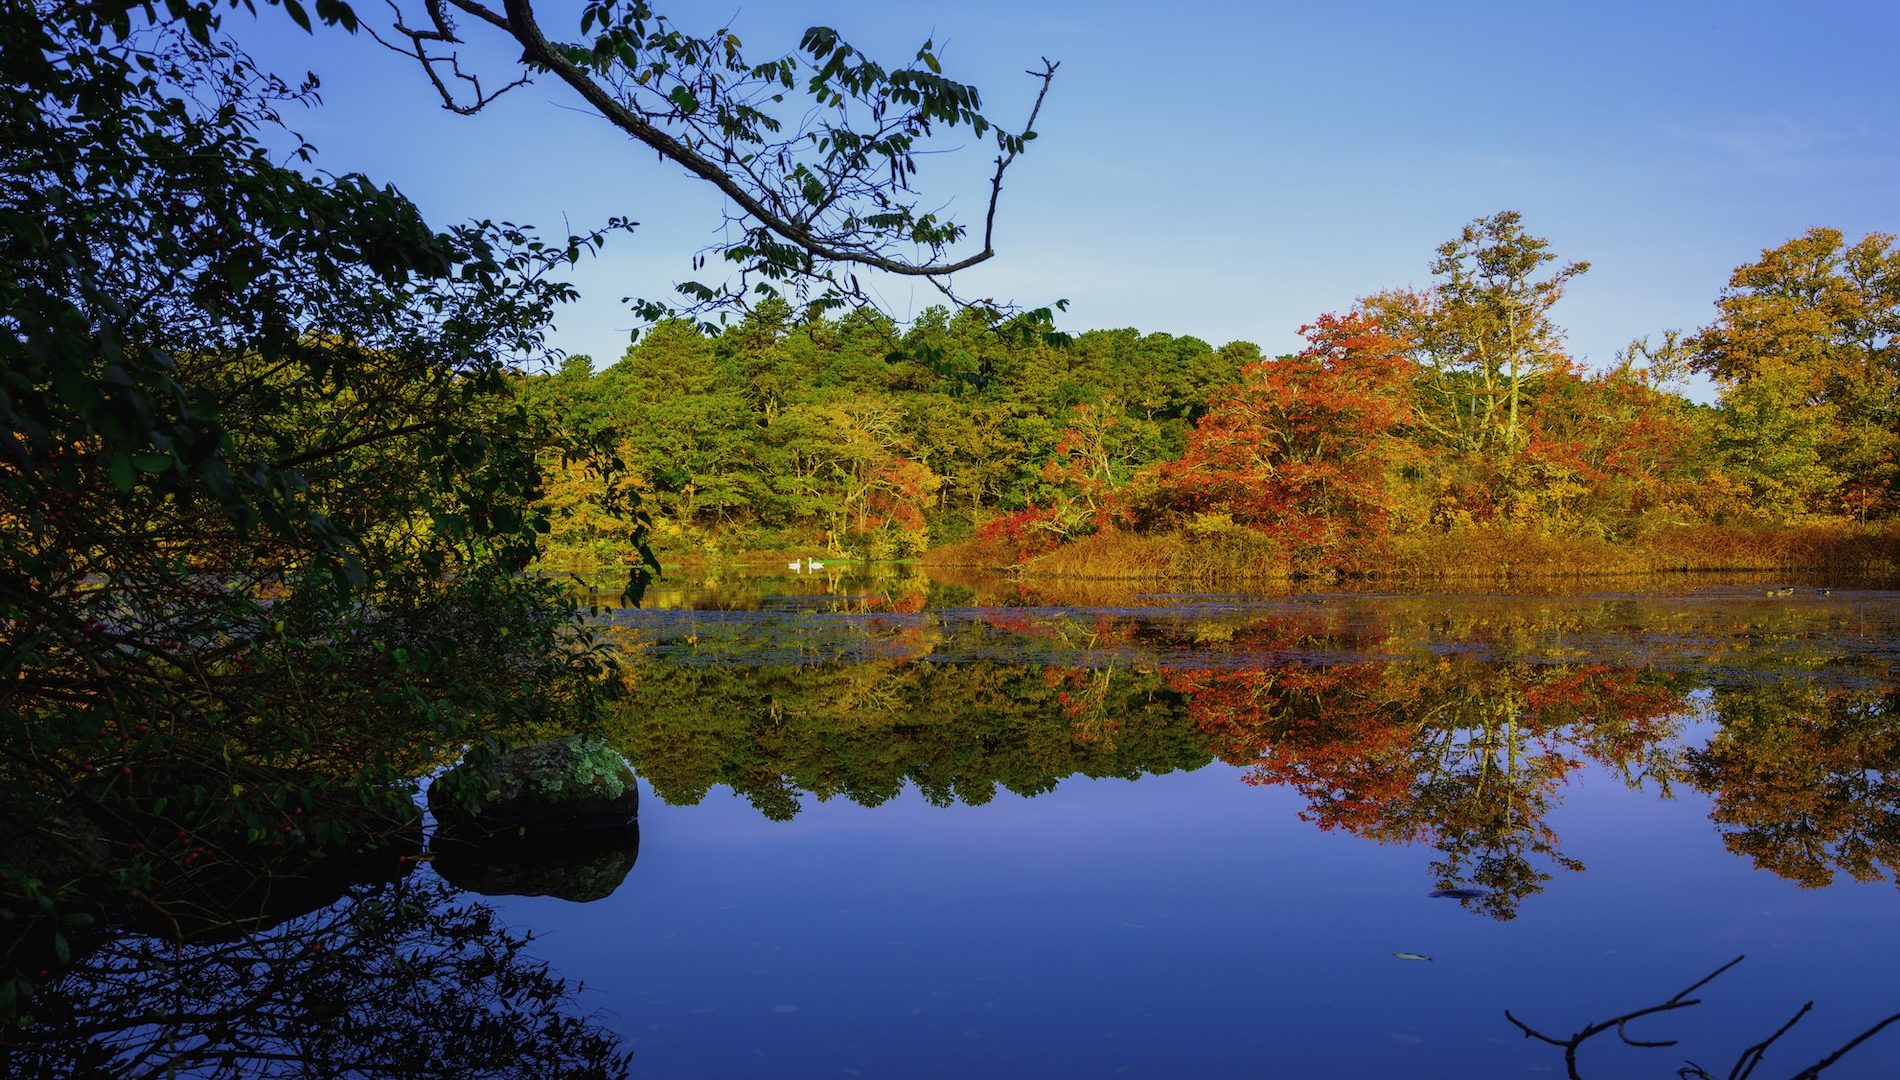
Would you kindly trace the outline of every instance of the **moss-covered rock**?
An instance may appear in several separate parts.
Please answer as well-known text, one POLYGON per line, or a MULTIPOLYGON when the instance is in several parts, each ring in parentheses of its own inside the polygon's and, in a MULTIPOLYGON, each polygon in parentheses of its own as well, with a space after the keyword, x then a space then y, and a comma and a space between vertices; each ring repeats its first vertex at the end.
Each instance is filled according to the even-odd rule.
POLYGON ((570 736, 527 746, 480 762, 465 762, 446 773, 429 788, 429 803, 444 830, 520 836, 625 827, 637 813, 637 781, 626 760, 605 743, 587 736, 570 736))

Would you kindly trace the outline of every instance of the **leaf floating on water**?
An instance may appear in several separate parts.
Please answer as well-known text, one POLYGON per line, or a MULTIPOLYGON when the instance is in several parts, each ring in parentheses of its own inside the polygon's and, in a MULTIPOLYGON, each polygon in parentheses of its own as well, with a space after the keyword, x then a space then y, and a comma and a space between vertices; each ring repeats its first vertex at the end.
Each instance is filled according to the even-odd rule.
POLYGON ((1400 951, 1393 953, 1393 956, 1402 960, 1414 961, 1433 962, 1433 957, 1421 954, 1400 951))
POLYGON ((1435 889, 1429 893, 1427 897, 1438 898, 1450 898, 1460 900, 1480 899, 1488 895, 1487 891, 1482 889, 1465 887, 1435 889))

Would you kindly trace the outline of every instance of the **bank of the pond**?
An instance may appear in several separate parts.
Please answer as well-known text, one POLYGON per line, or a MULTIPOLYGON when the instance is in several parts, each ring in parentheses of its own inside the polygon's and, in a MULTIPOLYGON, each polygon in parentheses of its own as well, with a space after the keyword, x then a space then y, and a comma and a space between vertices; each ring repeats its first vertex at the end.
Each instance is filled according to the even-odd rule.
MULTIPOLYGON (((852 554, 828 551, 821 545, 789 546, 778 548, 727 548, 715 541, 699 546, 658 547, 655 551, 663 578, 703 577, 731 566, 765 571, 783 568, 798 573, 865 565, 872 562, 907 562, 915 560, 869 560, 852 554)), ((581 576, 598 585, 600 579, 624 576, 637 562, 637 555, 630 550, 604 553, 570 550, 556 551, 536 560, 528 569, 535 574, 556 576, 567 575, 581 576)))
POLYGON ((1302 562, 1262 537, 1238 536, 1232 530, 1209 536, 1186 532, 1140 533, 1107 529, 1014 563, 977 542, 941 547, 923 557, 925 566, 1006 566, 1026 577, 1189 582, 1258 582, 1320 577, 1414 580, 1505 580, 1712 572, 1842 572, 1866 577, 1900 574, 1900 525, 1735 526, 1662 529, 1623 541, 1503 528, 1478 528, 1387 537, 1302 562))

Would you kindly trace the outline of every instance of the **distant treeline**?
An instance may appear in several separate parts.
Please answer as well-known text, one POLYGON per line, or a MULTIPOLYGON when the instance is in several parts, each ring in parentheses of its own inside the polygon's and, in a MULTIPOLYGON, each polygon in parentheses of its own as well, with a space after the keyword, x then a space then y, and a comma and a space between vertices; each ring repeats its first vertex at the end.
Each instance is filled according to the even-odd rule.
MULTIPOLYGON (((1608 370, 1585 371, 1569 357, 1551 311, 1585 263, 1562 264, 1511 212, 1477 220, 1437 250, 1430 288, 1377 293, 1301 329, 1309 344, 1298 354, 1266 359, 1255 345, 1120 330, 1061 335, 1044 319, 930 309, 907 330, 869 310, 813 320, 770 302, 715 334, 685 322, 659 323, 605 371, 583 356, 529 382, 529 395, 573 429, 613 432, 664 547, 807 549, 879 559, 950 546, 975 562, 1043 561, 1085 571, 1090 559, 1155 565, 1199 561, 1240 573, 1354 570, 1398 557, 1443 558, 1448 538, 1483 537, 1629 548, 1715 527, 1803 526, 1861 538, 1860 563, 1889 558, 1900 484, 1900 249, 1883 233, 1851 243, 1837 230, 1813 229, 1734 271, 1707 329, 1632 342, 1608 370), (1694 403, 1679 389, 1696 373, 1714 382, 1717 404, 1694 403)), ((548 563, 581 566, 627 560, 623 527, 596 508, 595 482, 577 467, 551 485, 548 563)), ((1781 563, 1828 557, 1806 541, 1784 545, 1781 563)))

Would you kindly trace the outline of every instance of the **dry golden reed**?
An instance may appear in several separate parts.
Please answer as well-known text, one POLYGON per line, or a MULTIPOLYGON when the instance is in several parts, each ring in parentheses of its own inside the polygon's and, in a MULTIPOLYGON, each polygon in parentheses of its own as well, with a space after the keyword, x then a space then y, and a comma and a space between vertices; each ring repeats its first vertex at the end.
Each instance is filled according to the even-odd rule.
POLYGON ((1474 528, 1442 533, 1416 533, 1387 538, 1340 567, 1349 575, 1409 579, 1497 579, 1521 577, 1587 577, 1692 572, 1743 572, 1800 570, 1829 570, 1868 574, 1891 574, 1900 568, 1900 526, 1805 525, 1801 526, 1703 526, 1659 530, 1624 541, 1557 535, 1526 530, 1474 528))
MULTIPOLYGON (((1020 568, 1024 577, 1143 581, 1202 582, 1284 581, 1297 576, 1411 580, 1487 580, 1644 575, 1673 573, 1826 570, 1868 575, 1900 574, 1900 527, 1823 524, 1791 526, 1711 526, 1661 529, 1624 541, 1510 528, 1474 528, 1398 535, 1297 567, 1271 540, 1236 529, 1209 536, 1178 532, 1143 534, 1108 528, 1027 560, 1020 568)), ((1007 561, 977 543, 935 549, 923 561, 932 566, 997 566, 1007 561)))

